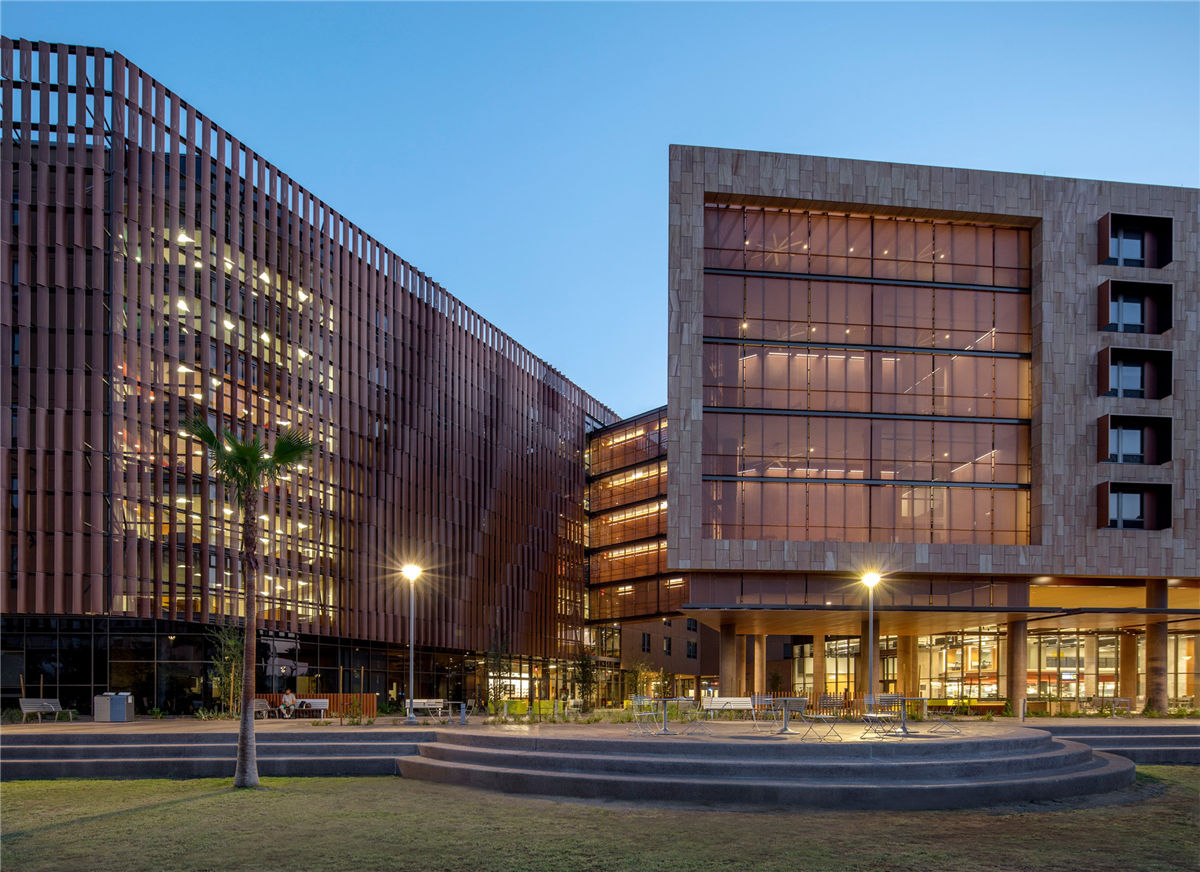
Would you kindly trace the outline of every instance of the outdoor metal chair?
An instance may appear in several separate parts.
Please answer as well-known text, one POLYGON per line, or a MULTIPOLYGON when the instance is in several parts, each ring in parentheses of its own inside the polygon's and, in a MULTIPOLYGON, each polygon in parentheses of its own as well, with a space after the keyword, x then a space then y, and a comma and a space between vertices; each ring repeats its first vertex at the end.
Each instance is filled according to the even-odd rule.
POLYGON ((661 727, 661 712, 653 697, 633 696, 631 704, 631 710, 634 717, 628 732, 632 734, 651 735, 657 732, 661 727))
POLYGON ((755 731, 760 731, 774 726, 779 714, 774 704, 774 699, 766 695, 752 695, 751 700, 751 714, 755 731))
POLYGON ((952 706, 944 707, 940 711, 936 709, 927 709, 927 715, 931 722, 929 733, 961 734, 961 728, 954 722, 954 718, 962 712, 962 703, 956 701, 952 706))
POLYGON ((700 704, 693 700, 682 700, 678 702, 679 710, 680 734, 686 735, 691 734, 701 734, 712 735, 710 720, 706 715, 706 711, 700 704))
POLYGON ((898 731, 898 724, 902 716, 903 697, 897 694, 884 694, 868 698, 869 710, 862 715, 862 720, 865 728, 862 737, 893 738, 903 734, 898 731))

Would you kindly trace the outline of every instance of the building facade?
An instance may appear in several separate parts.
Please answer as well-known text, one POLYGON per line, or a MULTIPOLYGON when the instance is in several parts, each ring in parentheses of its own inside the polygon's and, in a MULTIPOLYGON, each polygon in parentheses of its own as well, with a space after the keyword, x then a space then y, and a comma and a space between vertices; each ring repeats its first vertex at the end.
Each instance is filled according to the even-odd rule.
POLYGON ((1200 627, 1200 446, 1193 427, 1200 411, 1197 190, 703 148, 673 146, 670 155, 668 490, 667 567, 688 579, 684 612, 722 631, 721 687, 763 687, 760 669, 746 681, 743 650, 765 651, 766 635, 793 636, 793 687, 808 692, 867 692, 859 650, 866 647, 864 573, 884 574, 876 595, 883 654, 878 688, 936 697, 1145 695, 1157 706, 1196 694, 1196 640, 1200 627))
POLYGON ((584 638, 585 431, 617 420, 611 411, 117 52, 5 39, 1 42, 3 195, 10 208, 0 245, 4 285, 1 309, 0 462, 7 497, 1 536, 4 696, 17 696, 21 681, 86 712, 99 690, 134 690, 139 708, 186 712, 205 702, 210 629, 243 621, 236 507, 180 424, 195 414, 238 435, 270 438, 280 427, 297 427, 317 440, 312 458, 261 498, 260 680, 265 691, 286 683, 304 692, 367 690, 395 698, 407 692, 408 592, 397 571, 407 561, 426 567, 415 597, 418 695, 474 698, 486 651, 503 655, 514 696, 548 697, 554 662, 575 656, 584 638))
POLYGON ((608 684, 608 697, 618 699, 633 692, 636 679, 629 673, 665 672, 674 677, 669 693, 692 694, 701 691, 716 673, 716 633, 693 618, 684 618, 680 610, 685 600, 686 584, 684 576, 666 571, 666 544, 668 517, 667 489, 666 412, 665 406, 590 432, 586 457, 588 477, 587 516, 588 623, 597 639, 609 638, 617 640, 607 652, 612 669, 625 669, 625 680, 608 684))

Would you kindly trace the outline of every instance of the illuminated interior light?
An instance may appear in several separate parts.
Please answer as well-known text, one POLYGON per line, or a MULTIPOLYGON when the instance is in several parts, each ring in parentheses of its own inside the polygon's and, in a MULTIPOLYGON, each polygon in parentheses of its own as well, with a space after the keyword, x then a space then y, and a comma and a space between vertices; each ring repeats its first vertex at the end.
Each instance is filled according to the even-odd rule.
POLYGON ((265 281, 269 281, 270 277, 269 273, 265 270, 259 275, 259 278, 265 281))
POLYGON ((177 497, 176 503, 182 505, 187 504, 190 500, 186 497, 177 497))
POLYGON ((198 392, 193 392, 192 397, 197 400, 201 400, 204 398, 203 397, 202 393, 198 392))
POLYGON ((886 249, 884 249, 882 253, 885 255, 886 255, 890 252, 886 249))
POLYGON ((269 333, 265 330, 260 333, 260 339, 265 342, 269 342, 271 337, 269 333))
POLYGON ((259 520, 265 521, 269 520, 268 515, 264 514, 258 516, 259 520))
POLYGON ((303 523, 298 523, 298 527, 300 530, 304 530, 308 529, 308 525, 303 523))
POLYGON ((217 388, 221 387, 222 383, 221 379, 214 377, 210 378, 210 383, 213 388, 217 388))
POLYGON ((223 509, 223 513, 228 516, 232 514, 233 510, 227 507, 223 509))
POLYGON ((180 311, 185 312, 189 311, 187 304, 184 300, 177 300, 177 307, 180 311))
POLYGON ((193 239, 189 237, 185 233, 181 231, 177 236, 177 242, 183 244, 189 243, 193 242, 193 239))
POLYGON ((851 253, 853 253, 855 248, 851 247, 847 250, 851 253))
POLYGON ((193 265, 194 269, 198 269, 196 270, 202 269, 203 265, 201 261, 197 260, 193 262, 193 265))
POLYGON ((235 324, 226 318, 223 322, 225 329, 230 330, 234 329, 235 324))
POLYGON ((306 302, 308 299, 308 295, 302 290, 298 290, 298 297, 301 302, 306 302))
POLYGON ((189 367, 184 364, 179 364, 176 371, 179 373, 189 373, 194 371, 189 367))

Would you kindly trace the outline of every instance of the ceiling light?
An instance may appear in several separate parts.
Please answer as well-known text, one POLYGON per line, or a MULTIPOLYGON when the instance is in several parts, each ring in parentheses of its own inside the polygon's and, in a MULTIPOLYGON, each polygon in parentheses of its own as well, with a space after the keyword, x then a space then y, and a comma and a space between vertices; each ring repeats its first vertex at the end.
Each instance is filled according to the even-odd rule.
POLYGON ((189 243, 193 241, 192 238, 189 237, 181 230, 177 236, 177 242, 183 244, 189 243))
POLYGON ((191 368, 182 363, 177 366, 177 373, 189 373, 194 371, 191 368))
POLYGON ((306 302, 308 299, 308 295, 302 290, 298 290, 298 297, 301 302, 306 302))
POLYGON ((177 300, 177 307, 180 311, 187 312, 188 310, 188 306, 184 300, 177 300))
POLYGON ((214 377, 210 379, 210 383, 212 387, 217 388, 221 387, 222 381, 218 378, 214 377))
POLYGON ((259 275, 259 278, 265 281, 269 281, 270 277, 269 273, 265 270, 259 275))
POLYGON ((270 342, 270 334, 266 331, 262 331, 260 335, 260 339, 265 342, 270 342))
POLYGON ((224 327, 228 330, 234 329, 235 324, 226 318, 223 322, 224 327))
POLYGON ((226 515, 231 515, 233 510, 227 507, 223 509, 223 513, 226 515))

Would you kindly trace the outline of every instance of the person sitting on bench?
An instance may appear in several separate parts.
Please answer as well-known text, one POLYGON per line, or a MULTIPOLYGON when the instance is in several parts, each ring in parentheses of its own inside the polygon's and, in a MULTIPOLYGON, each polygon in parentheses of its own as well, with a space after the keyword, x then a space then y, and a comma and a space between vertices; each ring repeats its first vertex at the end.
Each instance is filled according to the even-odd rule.
POLYGON ((282 718, 291 718, 296 708, 297 701, 291 689, 287 688, 283 694, 279 708, 282 718))

